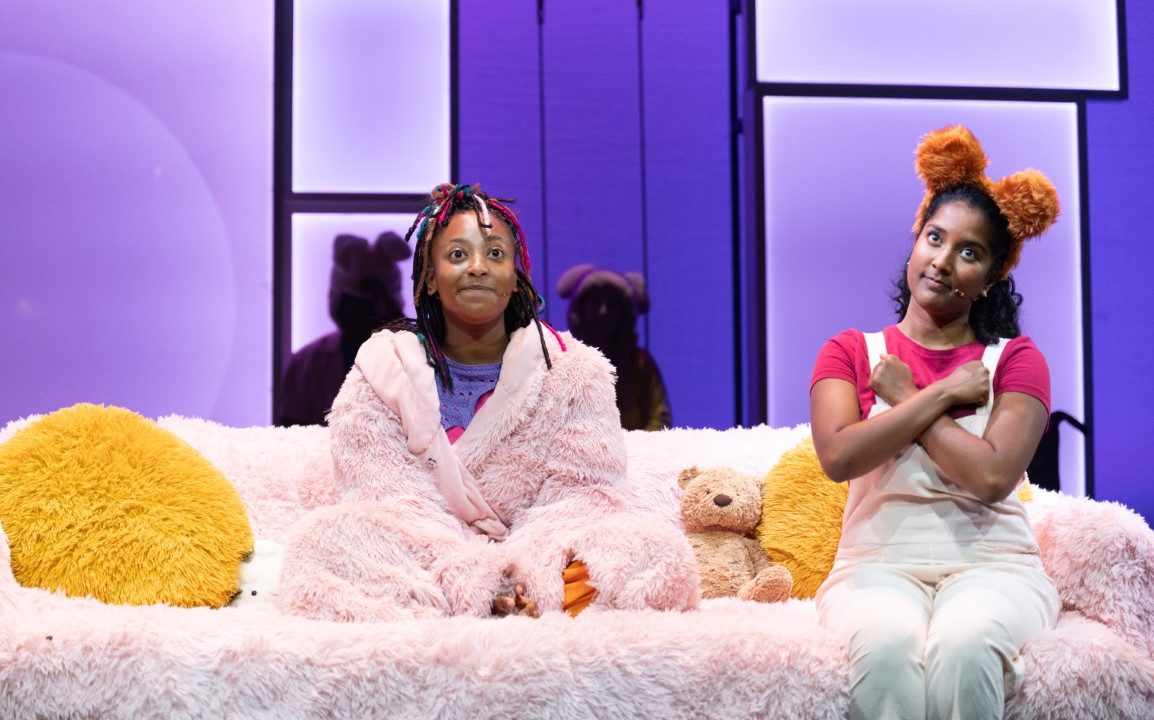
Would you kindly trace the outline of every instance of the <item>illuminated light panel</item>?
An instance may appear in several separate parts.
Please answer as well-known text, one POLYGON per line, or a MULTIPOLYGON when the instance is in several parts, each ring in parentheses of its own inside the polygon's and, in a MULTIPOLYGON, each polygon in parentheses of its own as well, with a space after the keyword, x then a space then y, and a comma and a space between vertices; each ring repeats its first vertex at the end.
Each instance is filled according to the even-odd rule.
MULTIPOLYGON (((787 426, 808 421, 808 389, 814 360, 823 342, 848 326, 871 332, 896 321, 889 293, 911 247, 913 217, 925 189, 913 171, 914 149, 923 132, 960 122, 974 130, 992 162, 987 172, 995 178, 1032 166, 1049 175, 1062 199, 1062 215, 1044 237, 1028 242, 1015 277, 1023 302, 1021 328, 1036 341, 1050 365, 1053 407, 1084 421, 1083 315, 1077 115, 1073 103, 894 100, 772 97, 763 99, 766 271, 767 404, 769 425, 787 426)), ((1085 448, 1080 434, 1063 432, 1061 442, 1063 491, 1084 495, 1085 448)))
POLYGON ((1029 88, 1116 91, 1120 88, 1117 0, 972 0, 962 3, 944 0, 875 0, 851 3, 840 0, 758 0, 755 7, 758 80, 762 82, 1029 88))
POLYGON ((450 180, 450 64, 448 0, 390 0, 386 2, 360 2, 356 0, 295 0, 293 27, 293 190, 299 192, 424 193, 438 183, 450 180))

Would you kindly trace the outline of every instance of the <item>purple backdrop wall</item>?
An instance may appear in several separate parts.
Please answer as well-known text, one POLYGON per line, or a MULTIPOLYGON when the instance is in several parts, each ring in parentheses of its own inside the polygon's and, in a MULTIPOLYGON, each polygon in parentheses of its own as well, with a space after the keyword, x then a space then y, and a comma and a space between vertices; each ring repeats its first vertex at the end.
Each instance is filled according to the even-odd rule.
POLYGON ((620 271, 642 271, 648 279, 652 307, 638 328, 665 377, 676 426, 727 427, 734 423, 732 249, 728 98, 728 10, 724 4, 647 0, 643 19, 634 4, 602 0, 591 4, 548 2, 539 28, 536 3, 510 0, 503 2, 459 4, 458 151, 460 180, 480 180, 492 190, 516 196, 534 264, 534 281, 547 297, 546 317, 559 328, 567 328, 566 305, 554 291, 558 277, 571 266, 588 261, 620 271))
POLYGON ((152 417, 172 413, 204 416, 235 425, 268 423, 271 386, 271 217, 272 3, 236 3, 214 0, 193 5, 12 1, 0 4, 0 257, 0 422, 84 401, 122 405, 152 417))
MULTIPOLYGON (((5 93, 0 122, 6 152, 0 156, 0 321, 0 422, 82 400, 119 402, 150 415, 182 411, 237 425, 267 422, 269 405, 271 202, 271 3, 217 3, 184 13, 173 6, 139 6, 112 13, 109 6, 12 0, 0 12, 0 43, 5 93), (94 151, 118 146, 130 154, 73 156, 97 171, 80 178, 31 152, 36 147, 57 160, 61 149, 94 151), (55 79, 84 92, 65 100, 46 83, 55 79), (50 118, 65 135, 38 132, 36 118, 50 118), (136 200, 118 207, 116 188, 136 200), (142 314, 141 299, 161 304, 142 314)), ((648 53, 643 90, 629 91, 645 106, 649 268, 655 291, 649 338, 669 379, 681 424, 726 426, 733 417, 729 268, 726 15, 724 4, 650 1, 641 37, 648 53)), ((1127 7, 1129 98, 1089 101, 1086 116, 1097 494, 1154 516, 1154 486, 1145 479, 1154 461, 1154 405, 1143 397, 1154 388, 1154 345, 1145 301, 1154 261, 1143 236, 1154 177, 1154 47, 1138 40, 1154 36, 1154 6, 1132 2, 1127 7)), ((511 0, 494 4, 460 3, 460 174, 518 196, 536 258, 546 258, 538 84, 536 2, 511 0)), ((589 231, 565 242, 600 242, 598 229, 619 222, 635 229, 636 208, 605 201, 608 216, 595 207, 556 219, 589 231)), ((624 250, 596 256, 628 270, 639 252, 626 235, 624 250)), ((547 287, 564 268, 559 254, 538 281, 547 287)), ((627 68, 600 63, 601 72, 639 72, 631 57, 627 68)), ((615 138, 641 131, 636 125, 604 131, 615 138)))
POLYGON ((729 61, 728 13, 723 3, 646 0, 643 25, 646 197, 648 249, 647 266, 652 309, 648 321, 650 349, 661 365, 673 404, 675 424, 682 426, 726 428, 735 423, 735 402, 732 193, 730 174, 729 61))
POLYGON ((1087 114, 1090 230, 1091 313, 1093 345, 1093 403, 1095 411, 1096 497, 1123 502, 1141 512, 1148 520, 1154 519, 1154 484, 1149 480, 1154 463, 1154 443, 1149 442, 1154 428, 1154 403, 1146 395, 1154 392, 1154 335, 1150 315, 1151 279, 1154 275, 1154 254, 1147 236, 1154 192, 1154 43, 1154 5, 1143 2, 1126 3, 1129 97, 1124 100, 1096 100, 1087 102, 1087 114))

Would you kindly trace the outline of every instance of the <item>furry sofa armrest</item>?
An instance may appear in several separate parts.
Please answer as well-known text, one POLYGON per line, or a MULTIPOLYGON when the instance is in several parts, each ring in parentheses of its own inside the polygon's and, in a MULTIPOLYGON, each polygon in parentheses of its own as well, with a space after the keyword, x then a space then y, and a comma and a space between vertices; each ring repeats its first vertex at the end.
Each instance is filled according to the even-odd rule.
POLYGON ((1137 513, 1117 503, 1078 498, 1051 492, 1040 492, 1031 506, 1032 521, 1045 568, 1056 584, 1065 610, 1074 610, 1109 627, 1127 641, 1154 659, 1154 532, 1137 513))

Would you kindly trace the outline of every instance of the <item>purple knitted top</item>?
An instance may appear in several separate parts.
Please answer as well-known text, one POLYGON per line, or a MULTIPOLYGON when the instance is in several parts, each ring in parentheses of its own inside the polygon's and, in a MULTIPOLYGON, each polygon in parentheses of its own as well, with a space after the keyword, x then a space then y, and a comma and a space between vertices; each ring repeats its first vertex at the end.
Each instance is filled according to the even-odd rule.
POLYGON ((468 426, 476 412, 496 386, 502 366, 502 362, 480 365, 467 365, 456 362, 446 357, 444 358, 452 380, 452 389, 446 388, 438 375, 437 383, 440 405, 441 423, 453 442, 468 426))

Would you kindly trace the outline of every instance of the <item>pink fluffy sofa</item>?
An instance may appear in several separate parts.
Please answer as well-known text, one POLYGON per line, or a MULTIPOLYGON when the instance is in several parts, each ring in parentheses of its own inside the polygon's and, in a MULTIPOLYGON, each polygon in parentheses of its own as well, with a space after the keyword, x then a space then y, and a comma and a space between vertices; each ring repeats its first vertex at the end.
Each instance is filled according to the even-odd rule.
MULTIPOLYGON (((761 605, 732 599, 705 601, 699 610, 685 613, 590 611, 574 619, 557 612, 536 620, 455 618, 364 624, 318 622, 280 614, 273 599, 218 610, 115 606, 19 587, 11 575, 7 540, 0 534, 0 718, 507 718, 842 718, 846 709, 846 662, 838 641, 818 625, 812 600, 761 605)), ((1007 700, 1008 718, 1134 720, 1154 718, 1154 536, 1142 519, 1122 506, 1038 491, 1030 508, 1047 567, 1060 588, 1065 609, 1056 628, 1026 648, 1027 678, 1021 692, 1007 700)), ((312 504, 309 491, 332 472, 324 428, 231 428, 200 420, 170 417, 158 421, 197 448, 234 482, 249 510, 258 540, 273 545, 312 504)), ((677 516, 676 472, 688 465, 723 465, 762 475, 808 430, 759 427, 724 431, 682 430, 628 434, 631 493, 637 504, 677 516)), ((19 420, 0 431, 0 443, 23 424, 19 420)))

